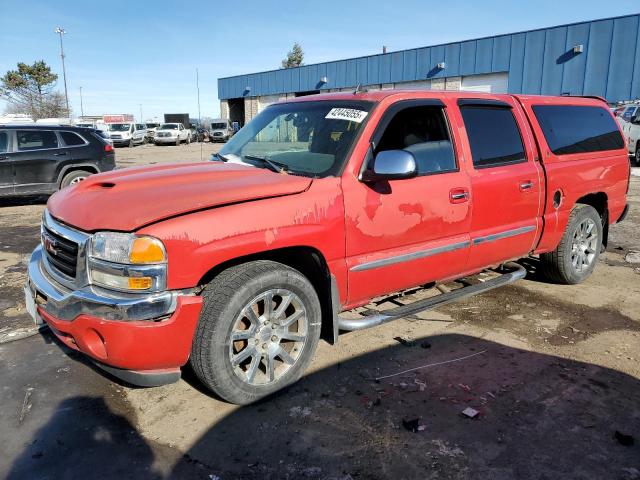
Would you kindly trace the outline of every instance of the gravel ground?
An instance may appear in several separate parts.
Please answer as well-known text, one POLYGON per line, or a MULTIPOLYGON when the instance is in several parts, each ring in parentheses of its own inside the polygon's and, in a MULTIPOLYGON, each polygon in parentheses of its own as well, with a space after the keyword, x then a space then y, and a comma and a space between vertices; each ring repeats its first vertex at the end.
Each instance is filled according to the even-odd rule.
MULTIPOLYGON (((146 469, 156 464, 159 477, 178 478, 302 478, 322 479, 391 478, 481 478, 492 479, 531 478, 640 479, 640 263, 633 263, 633 252, 640 252, 640 178, 634 175, 629 195, 631 210, 625 222, 611 227, 609 247, 591 278, 581 286, 563 286, 546 283, 535 274, 535 259, 527 263, 531 274, 521 282, 446 307, 372 329, 343 335, 335 348, 322 342, 309 372, 300 383, 256 405, 239 408, 220 401, 205 392, 188 368, 179 383, 153 389, 134 389, 114 383, 108 399, 135 434, 136 448, 109 448, 109 455, 124 463, 147 445, 156 458, 145 449, 146 469), (465 417, 461 412, 469 406, 479 412, 475 419, 465 417), (440 363, 399 375, 403 371, 440 363)), ((1 203, 0 260, 0 333, 29 325, 22 302, 25 261, 38 240, 38 221, 45 204, 39 198, 1 203)), ((179 160, 200 160, 200 145, 173 147, 146 146, 116 151, 119 166, 179 160)), ((79 359, 69 374, 80 386, 99 375, 79 359)), ((61 455, 58 461, 77 460, 81 466, 105 460, 98 448, 88 450, 84 459, 61 455)), ((41 431, 61 429, 60 416, 41 417, 41 431)), ((0 348, 3 363, 19 362, 20 351, 0 348)), ((39 460, 23 454, 14 466, 26 471, 39 460)), ((50 435, 41 448, 56 451, 55 438, 50 435)), ((218 146, 203 145, 203 159, 218 146)), ((34 348, 43 348, 33 339, 22 341, 34 348)), ((86 387, 99 396, 106 387, 86 387)), ((36 375, 31 383, 47 382, 36 375)), ((31 446, 41 437, 34 433, 31 446)))

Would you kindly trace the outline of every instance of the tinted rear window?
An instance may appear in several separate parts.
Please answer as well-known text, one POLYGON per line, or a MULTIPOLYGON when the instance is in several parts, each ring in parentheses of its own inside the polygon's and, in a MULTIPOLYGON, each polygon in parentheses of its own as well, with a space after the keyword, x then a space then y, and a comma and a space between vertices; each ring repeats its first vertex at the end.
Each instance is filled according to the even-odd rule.
POLYGON ((479 106, 460 107, 471 148, 473 164, 475 168, 483 168, 523 162, 526 158, 520 133, 511 109, 479 106))
POLYGON ((70 146, 84 145, 86 143, 84 139, 75 133, 63 131, 59 133, 62 137, 65 145, 70 146))
POLYGON ((624 143, 617 124, 609 112, 603 108, 592 106, 537 105, 532 108, 543 131, 546 141, 554 154, 559 155, 614 150, 623 148, 624 143))

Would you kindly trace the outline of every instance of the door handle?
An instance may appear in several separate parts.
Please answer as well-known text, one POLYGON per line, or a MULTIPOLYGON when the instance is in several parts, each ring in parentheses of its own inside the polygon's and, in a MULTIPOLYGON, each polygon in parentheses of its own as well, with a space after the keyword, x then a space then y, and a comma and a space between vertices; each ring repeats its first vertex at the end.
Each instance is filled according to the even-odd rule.
POLYGON ((460 188, 456 188, 458 189, 452 189, 450 192, 450 203, 462 203, 468 201, 469 197, 469 193, 466 189, 460 188))
POLYGON ((54 153, 53 156, 66 156, 67 154, 67 152, 61 152, 57 153, 54 153))
POLYGON ((527 180, 529 181, 524 181, 520 183, 519 187, 521 191, 526 191, 532 189, 534 185, 533 181, 527 180))

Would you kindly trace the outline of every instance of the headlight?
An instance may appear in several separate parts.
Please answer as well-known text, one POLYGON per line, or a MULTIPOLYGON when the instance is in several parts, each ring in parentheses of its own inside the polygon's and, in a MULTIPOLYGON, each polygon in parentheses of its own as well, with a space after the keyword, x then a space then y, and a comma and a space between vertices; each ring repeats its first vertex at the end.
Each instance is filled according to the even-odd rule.
POLYGON ((164 246, 160 240, 153 237, 114 232, 99 232, 93 235, 89 252, 88 267, 91 283, 108 288, 126 291, 159 291, 166 288, 166 252, 164 246))

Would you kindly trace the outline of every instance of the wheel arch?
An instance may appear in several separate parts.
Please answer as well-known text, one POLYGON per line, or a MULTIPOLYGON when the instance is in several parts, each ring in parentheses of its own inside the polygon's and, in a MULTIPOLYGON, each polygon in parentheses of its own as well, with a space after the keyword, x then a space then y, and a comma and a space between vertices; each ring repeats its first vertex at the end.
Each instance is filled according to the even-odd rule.
POLYGON ((608 196, 603 192, 597 192, 595 193, 590 193, 581 197, 576 200, 576 205, 579 204, 588 205, 594 208, 598 213, 602 221, 603 235, 602 244, 605 249, 608 241, 609 223, 608 196))
POLYGON ((241 264, 259 260, 269 260, 284 264, 301 272, 310 282, 317 292, 321 307, 322 317, 321 338, 331 343, 335 343, 337 335, 334 319, 336 313, 340 305, 334 305, 338 300, 331 282, 335 282, 323 254, 317 248, 306 246, 294 246, 259 252, 231 259, 214 266, 203 275, 197 285, 204 286, 226 269, 241 264))
POLYGON ((74 171, 83 170, 89 171, 93 174, 101 173, 99 169, 96 165, 89 163, 82 163, 78 164, 72 164, 66 165, 62 168, 58 174, 57 183, 58 188, 60 188, 63 180, 66 175, 74 171))

